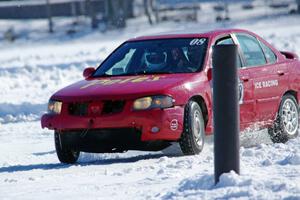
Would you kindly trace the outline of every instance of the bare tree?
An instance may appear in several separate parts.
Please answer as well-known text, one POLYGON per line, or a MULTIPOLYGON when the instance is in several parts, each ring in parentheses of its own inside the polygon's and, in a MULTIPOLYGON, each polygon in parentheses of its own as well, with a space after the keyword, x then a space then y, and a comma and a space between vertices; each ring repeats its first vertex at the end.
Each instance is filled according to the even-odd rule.
POLYGON ((96 13, 93 7, 92 2, 91 0, 86 0, 87 13, 90 17, 91 19, 91 25, 92 29, 96 29, 98 26, 97 20, 96 17, 96 13))
MULTIPOLYGON (((103 20, 107 23, 113 27, 122 28, 126 27, 126 19, 130 17, 133 17, 133 1, 135 0, 104 0, 104 8, 105 10, 103 20)), ((97 11, 94 6, 97 2, 92 0, 85 0, 86 6, 86 15, 88 15, 91 19, 92 28, 98 28, 97 11)))
POLYGON ((151 8, 153 4, 153 0, 146 0, 142 1, 144 2, 144 10, 146 15, 148 19, 149 24, 151 24, 152 26, 153 23, 150 11, 150 7, 151 8))
POLYGON ((70 3, 71 13, 71 14, 74 19, 74 24, 77 24, 78 23, 78 19, 77 6, 75 1, 74 1, 70 3))
POLYGON ((134 12, 133 8, 134 0, 126 0, 125 7, 125 12, 126 18, 133 18, 134 16, 134 12))
POLYGON ((106 0, 107 2, 107 10, 108 8, 107 16, 108 14, 107 18, 108 22, 113 26, 118 28, 122 28, 126 26, 126 2, 128 1, 120 0, 106 0))
POLYGON ((52 12, 51 14, 51 5, 49 1, 50 0, 46 0, 46 9, 48 21, 49 31, 49 33, 53 33, 54 32, 53 29, 52 12))

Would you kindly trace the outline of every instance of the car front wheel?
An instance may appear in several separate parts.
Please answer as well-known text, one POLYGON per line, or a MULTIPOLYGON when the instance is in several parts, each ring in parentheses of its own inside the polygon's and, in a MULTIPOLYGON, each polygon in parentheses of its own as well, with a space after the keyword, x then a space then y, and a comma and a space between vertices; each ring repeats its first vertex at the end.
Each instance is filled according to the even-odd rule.
POLYGON ((179 141, 180 146, 182 151, 185 155, 192 155, 199 154, 202 150, 204 145, 205 135, 205 128, 203 116, 200 106, 194 101, 189 101, 185 108, 184 125, 184 129, 180 140, 179 141))
POLYGON ((297 102, 294 96, 290 95, 284 95, 280 104, 276 119, 274 122, 273 126, 268 130, 272 141, 275 143, 284 143, 288 141, 290 139, 294 138, 298 135, 299 121, 299 111, 297 102))
POLYGON ((64 146, 63 141, 62 141, 59 133, 55 131, 54 135, 55 145, 57 156, 60 162, 68 164, 72 164, 76 162, 78 160, 80 153, 79 151, 75 151, 67 148, 64 146))

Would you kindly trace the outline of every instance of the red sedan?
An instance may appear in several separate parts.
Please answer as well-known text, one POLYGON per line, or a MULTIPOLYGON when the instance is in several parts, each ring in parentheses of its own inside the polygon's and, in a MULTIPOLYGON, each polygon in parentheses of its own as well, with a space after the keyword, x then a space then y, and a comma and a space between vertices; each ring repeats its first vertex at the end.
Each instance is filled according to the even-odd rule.
POLYGON ((212 120, 212 90, 211 86, 212 50, 212 45, 229 44, 235 44, 239 45, 238 65, 239 69, 240 111, 241 130, 258 124, 261 128, 268 128, 271 139, 275 142, 285 142, 298 134, 299 118, 298 104, 300 97, 300 62, 295 54, 288 52, 280 52, 256 34, 243 30, 229 29, 231 30, 218 30, 206 33, 172 34, 138 37, 125 42, 103 61, 97 69, 88 68, 83 71, 85 79, 69 86, 55 93, 49 100, 48 111, 42 118, 42 126, 54 130, 56 151, 60 161, 66 163, 73 163, 77 161, 80 151, 87 152, 122 152, 128 150, 160 150, 170 145, 171 142, 178 142, 184 154, 190 155, 200 153, 203 148, 205 135, 213 133, 212 120))

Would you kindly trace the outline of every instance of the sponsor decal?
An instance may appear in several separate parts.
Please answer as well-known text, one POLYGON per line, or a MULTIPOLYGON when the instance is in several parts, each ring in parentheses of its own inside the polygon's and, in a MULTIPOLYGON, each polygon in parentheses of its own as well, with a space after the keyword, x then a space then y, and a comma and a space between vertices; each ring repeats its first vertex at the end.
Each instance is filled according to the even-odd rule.
POLYGON ((177 119, 173 119, 170 123, 170 129, 174 131, 178 129, 178 120, 177 119))
POLYGON ((242 104, 243 103, 244 93, 244 89, 243 82, 239 79, 238 87, 239 91, 239 104, 242 104))
POLYGON ((274 87, 278 86, 278 80, 269 80, 265 81, 261 81, 257 82, 254 83, 255 89, 259 89, 264 88, 274 87))
POLYGON ((152 76, 150 77, 134 77, 123 79, 115 79, 111 80, 111 79, 98 80, 92 81, 86 85, 83 86, 79 89, 84 89, 89 87, 97 85, 101 85, 103 86, 116 84, 133 83, 148 82, 157 81, 164 76, 152 76))
MULTIPOLYGON (((239 78, 238 81, 238 93, 239 91, 238 96, 239 94, 238 98, 239 104, 243 104, 244 95, 244 91, 243 80, 242 82, 239 78)), ((213 88, 211 84, 211 92, 213 96, 213 88)))

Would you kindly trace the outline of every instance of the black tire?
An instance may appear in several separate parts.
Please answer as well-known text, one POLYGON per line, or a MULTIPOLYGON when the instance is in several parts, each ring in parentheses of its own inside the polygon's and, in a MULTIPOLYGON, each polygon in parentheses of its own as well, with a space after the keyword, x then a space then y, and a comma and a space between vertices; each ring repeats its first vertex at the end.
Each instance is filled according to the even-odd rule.
POLYGON ((185 108, 184 119, 184 128, 183 132, 179 141, 179 144, 184 155, 194 155, 199 154, 202 150, 204 145, 205 135, 205 127, 203 115, 200 106, 194 101, 189 101, 185 108))
POLYGON ((76 163, 79 157, 80 153, 80 151, 74 151, 65 147, 62 141, 59 133, 55 131, 54 136, 55 145, 57 156, 58 158, 61 163, 71 164, 76 163))
POLYGON ((283 96, 278 110, 277 116, 275 120, 273 125, 268 130, 271 140, 275 143, 284 143, 288 141, 290 139, 294 138, 298 135, 299 123, 299 111, 297 102, 294 96, 288 94, 283 96))

